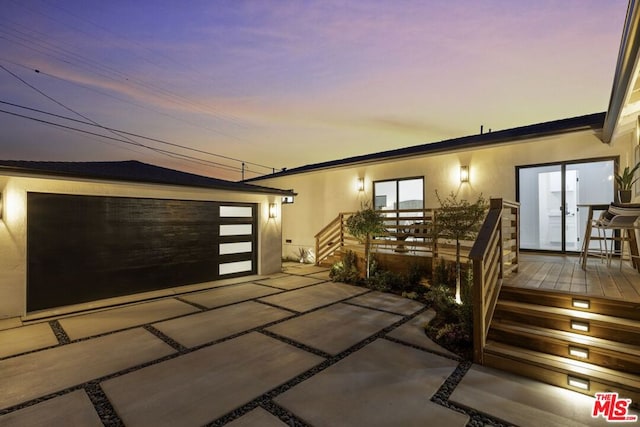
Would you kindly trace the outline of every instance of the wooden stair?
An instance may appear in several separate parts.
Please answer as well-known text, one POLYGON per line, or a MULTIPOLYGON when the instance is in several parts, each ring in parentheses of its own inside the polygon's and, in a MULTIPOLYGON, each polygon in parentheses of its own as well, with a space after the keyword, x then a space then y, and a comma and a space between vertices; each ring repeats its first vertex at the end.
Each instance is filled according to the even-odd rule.
POLYGON ((484 365, 508 371, 592 396, 597 392, 611 391, 618 392, 621 397, 632 399, 636 406, 640 401, 640 304, 567 293, 508 287, 504 286, 501 291, 488 335, 488 340, 484 350, 484 365))

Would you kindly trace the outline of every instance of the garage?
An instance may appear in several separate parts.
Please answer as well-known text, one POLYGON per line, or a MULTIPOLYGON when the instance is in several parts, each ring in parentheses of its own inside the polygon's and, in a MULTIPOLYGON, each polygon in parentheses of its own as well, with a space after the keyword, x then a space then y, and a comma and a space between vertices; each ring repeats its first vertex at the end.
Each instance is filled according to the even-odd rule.
POLYGON ((21 317, 31 319, 131 302, 173 293, 173 288, 194 284, 198 289, 218 285, 211 282, 244 276, 272 274, 281 270, 282 231, 279 205, 282 198, 296 195, 291 191, 211 178, 133 161, 117 162, 40 162, 0 161, 0 263, 0 318, 21 317))

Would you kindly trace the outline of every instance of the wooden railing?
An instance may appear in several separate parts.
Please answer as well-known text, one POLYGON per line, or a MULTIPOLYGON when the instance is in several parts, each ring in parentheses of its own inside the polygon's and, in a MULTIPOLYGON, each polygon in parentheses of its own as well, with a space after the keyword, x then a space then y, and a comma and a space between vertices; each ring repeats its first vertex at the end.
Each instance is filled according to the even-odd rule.
POLYGON ((491 199, 489 211, 469 255, 473 263, 473 320, 474 362, 483 364, 484 347, 498 297, 504 277, 513 272, 517 272, 519 252, 519 204, 514 202, 508 202, 501 199, 491 199))
MULTIPOLYGON (((426 253, 437 254, 438 246, 437 239, 433 239, 434 223, 436 216, 436 211, 432 209, 402 209, 400 210, 384 210, 384 227, 386 231, 375 236, 371 241, 371 248, 375 252, 386 248, 398 252, 410 251, 414 254, 426 253)), ((359 241, 347 232, 346 221, 355 212, 344 212, 339 214, 331 222, 315 235, 316 247, 316 264, 319 264, 344 246, 358 245, 359 241)))

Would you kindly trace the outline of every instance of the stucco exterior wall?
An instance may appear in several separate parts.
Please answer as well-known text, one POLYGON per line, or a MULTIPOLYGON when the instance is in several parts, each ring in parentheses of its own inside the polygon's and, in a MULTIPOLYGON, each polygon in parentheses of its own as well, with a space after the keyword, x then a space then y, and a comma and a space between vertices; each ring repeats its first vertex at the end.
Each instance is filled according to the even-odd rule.
POLYGON ((515 167, 553 162, 611 157, 620 157, 623 161, 629 150, 628 144, 615 142, 610 145, 602 143, 594 131, 588 130, 529 140, 438 154, 415 156, 410 158, 347 166, 286 176, 260 179, 257 184, 280 188, 290 188, 299 194, 292 205, 283 205, 283 217, 282 232, 284 257, 295 255, 300 247, 315 248, 314 235, 341 212, 358 210, 362 202, 372 201, 372 181, 423 176, 425 189, 425 207, 438 207, 435 190, 446 197, 452 190, 464 198, 472 199, 481 193, 487 198, 500 197, 509 200, 516 200, 516 184, 515 167), (464 185, 459 182, 459 165, 469 165, 470 182, 464 185), (365 192, 356 191, 356 181, 360 177, 365 179, 365 192))
POLYGON ((280 196, 174 186, 131 183, 120 183, 90 180, 8 175, 0 173, 0 190, 2 194, 2 220, 0 220, 0 319, 25 315, 26 308, 27 264, 27 225, 26 220, 27 192, 40 192, 66 194, 131 197, 168 199, 257 203, 259 211, 258 226, 258 274, 270 274, 281 270, 281 215, 271 219, 267 216, 269 203, 280 203, 280 196))

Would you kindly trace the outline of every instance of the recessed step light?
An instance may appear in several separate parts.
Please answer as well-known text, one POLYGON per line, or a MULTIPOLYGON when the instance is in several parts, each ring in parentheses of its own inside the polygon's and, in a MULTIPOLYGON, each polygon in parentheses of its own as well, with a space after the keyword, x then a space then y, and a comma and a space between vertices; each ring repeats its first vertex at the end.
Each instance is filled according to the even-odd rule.
POLYGON ((590 384, 589 380, 584 379, 575 377, 568 375, 567 377, 568 381, 568 385, 583 390, 589 390, 590 386, 590 384))
POLYGON ((589 330, 589 323, 587 322, 582 322, 574 320, 571 320, 570 324, 572 329, 583 332, 588 332, 589 330))
POLYGON ((572 299, 572 307, 576 308, 585 309, 590 309, 590 302, 589 300, 577 299, 572 299))
POLYGON ((574 357, 586 359, 589 357, 589 350, 585 348, 578 347, 569 345, 569 350, 568 350, 570 355, 574 357))

